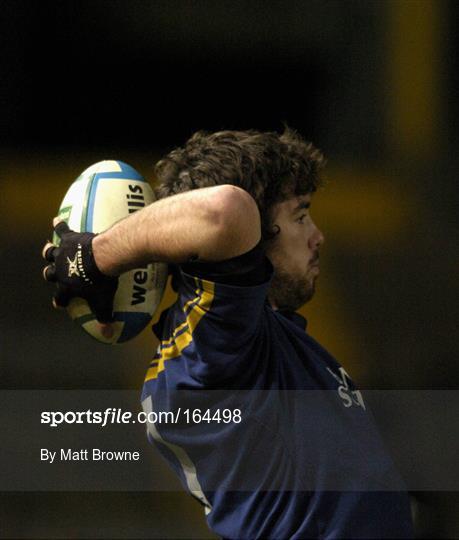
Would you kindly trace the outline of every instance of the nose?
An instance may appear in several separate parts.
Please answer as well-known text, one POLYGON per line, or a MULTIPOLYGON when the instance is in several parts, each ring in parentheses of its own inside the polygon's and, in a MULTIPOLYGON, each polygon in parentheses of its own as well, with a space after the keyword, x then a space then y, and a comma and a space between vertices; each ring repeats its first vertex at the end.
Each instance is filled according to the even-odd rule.
POLYGON ((321 230, 314 224, 314 229, 309 239, 308 245, 311 250, 315 250, 321 247, 325 240, 324 236, 321 230))

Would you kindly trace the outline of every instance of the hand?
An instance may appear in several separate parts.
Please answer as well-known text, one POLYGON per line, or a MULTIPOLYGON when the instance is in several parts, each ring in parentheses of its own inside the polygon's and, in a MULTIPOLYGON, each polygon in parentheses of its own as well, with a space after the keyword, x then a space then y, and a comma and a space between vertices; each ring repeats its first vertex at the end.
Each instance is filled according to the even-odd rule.
POLYGON ((92 233, 80 233, 71 231, 65 222, 55 218, 53 222, 55 232, 61 239, 60 245, 56 246, 50 242, 45 245, 42 252, 43 258, 51 263, 43 269, 43 276, 45 280, 57 283, 56 293, 53 299, 53 304, 55 308, 68 306, 70 300, 75 297, 81 297, 87 301, 91 310, 95 315, 97 320, 101 323, 103 333, 108 337, 113 333, 111 326, 107 324, 113 321, 113 301, 118 285, 118 278, 104 275, 99 270, 96 264, 92 250, 92 240, 96 235, 92 233))

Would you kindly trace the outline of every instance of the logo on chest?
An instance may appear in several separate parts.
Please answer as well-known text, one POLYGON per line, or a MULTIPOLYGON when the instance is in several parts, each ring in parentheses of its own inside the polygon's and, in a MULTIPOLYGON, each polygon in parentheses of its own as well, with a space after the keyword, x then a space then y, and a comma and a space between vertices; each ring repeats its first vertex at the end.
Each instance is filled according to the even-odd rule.
POLYGON ((339 384, 337 391, 345 407, 348 408, 354 405, 359 406, 366 410, 366 409, 361 392, 358 390, 353 390, 350 385, 351 379, 343 367, 339 367, 339 375, 331 370, 328 366, 327 370, 334 378, 339 384))

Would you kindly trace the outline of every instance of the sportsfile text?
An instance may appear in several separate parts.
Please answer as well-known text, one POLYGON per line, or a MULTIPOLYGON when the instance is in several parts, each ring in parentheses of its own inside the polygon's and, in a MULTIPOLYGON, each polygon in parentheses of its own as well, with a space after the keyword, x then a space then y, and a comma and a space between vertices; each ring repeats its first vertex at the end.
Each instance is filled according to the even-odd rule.
POLYGON ((102 428, 109 424, 127 424, 133 422, 133 413, 129 411, 123 411, 119 408, 108 408, 103 411, 93 411, 89 409, 85 411, 68 411, 64 412, 58 411, 45 411, 41 412, 41 424, 50 424, 50 427, 56 427, 62 424, 99 424, 102 428))
POLYGON ((96 424, 102 427, 115 424, 146 423, 177 423, 182 422, 187 424, 210 423, 240 423, 242 420, 242 413, 240 409, 191 409, 179 407, 176 411, 153 411, 147 412, 141 411, 134 415, 132 412, 123 410, 119 408, 113 408, 109 407, 103 411, 93 411, 89 409, 85 411, 45 411, 41 412, 41 423, 46 424, 53 428, 63 424, 96 424))

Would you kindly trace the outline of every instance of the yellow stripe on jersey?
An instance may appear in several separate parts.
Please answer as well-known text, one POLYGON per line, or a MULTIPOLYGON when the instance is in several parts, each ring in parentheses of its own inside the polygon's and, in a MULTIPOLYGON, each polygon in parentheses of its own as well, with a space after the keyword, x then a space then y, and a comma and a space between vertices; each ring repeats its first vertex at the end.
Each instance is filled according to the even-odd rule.
MULTIPOLYGON (((169 340, 163 341, 161 343, 161 347, 168 346, 173 343, 174 340, 176 335, 177 334, 186 326, 188 325, 187 320, 184 321, 184 322, 177 327, 174 331, 172 336, 169 340)), ((200 296, 200 289, 196 289, 196 297, 190 300, 184 305, 183 310, 186 313, 188 310, 189 306, 198 300, 200 296)))
POLYGON ((192 334, 200 321, 210 308, 214 297, 214 283, 207 281, 200 280, 194 277, 197 287, 196 292, 197 296, 184 305, 183 310, 186 316, 186 320, 173 330, 172 337, 167 340, 161 342, 160 346, 161 354, 159 358, 155 360, 156 364, 148 369, 146 375, 145 382, 152 379, 156 379, 159 373, 165 369, 165 361, 179 357, 183 349, 189 345, 192 341, 192 334), (187 310, 194 302, 195 304, 187 315, 187 310))

